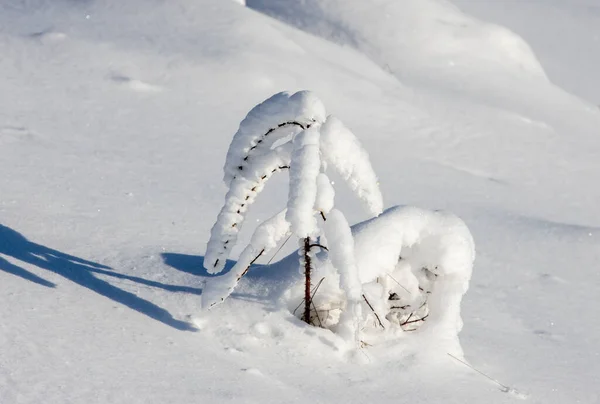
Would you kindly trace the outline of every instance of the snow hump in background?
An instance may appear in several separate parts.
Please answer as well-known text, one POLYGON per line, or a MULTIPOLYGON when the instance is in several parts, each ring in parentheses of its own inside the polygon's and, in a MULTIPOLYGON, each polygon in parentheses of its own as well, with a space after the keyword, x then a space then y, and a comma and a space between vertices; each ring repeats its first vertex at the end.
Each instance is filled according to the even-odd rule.
POLYGON ((449 68, 458 74, 463 70, 494 71, 500 69, 546 80, 545 72, 527 43, 517 35, 502 27, 482 22, 464 14, 455 5, 443 0, 392 0, 354 1, 349 5, 347 0, 307 0, 300 2, 293 0, 247 0, 247 6, 288 23, 298 28, 338 43, 355 47, 381 66, 401 75, 406 72, 416 73, 420 69, 434 67, 442 71, 449 68))

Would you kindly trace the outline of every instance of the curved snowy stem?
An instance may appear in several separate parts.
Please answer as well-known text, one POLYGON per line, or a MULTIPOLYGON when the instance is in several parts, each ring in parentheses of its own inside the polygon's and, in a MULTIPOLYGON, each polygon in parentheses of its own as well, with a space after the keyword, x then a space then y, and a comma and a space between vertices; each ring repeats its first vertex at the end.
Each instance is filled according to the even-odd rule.
POLYGON ((289 168, 289 147, 285 145, 262 157, 261 161, 257 162, 253 171, 247 170, 245 174, 248 177, 238 177, 232 180, 229 191, 226 195, 224 204, 211 231, 211 236, 208 242, 204 265, 208 272, 212 274, 220 273, 223 269, 231 250, 235 246, 239 232, 245 219, 246 212, 263 188, 268 180, 274 173, 289 168))
POLYGON ((354 134, 338 119, 330 115, 321 127, 321 138, 320 142, 322 158, 327 163, 332 165, 336 171, 346 182, 352 191, 354 191, 373 216, 379 215, 383 209, 383 202, 377 177, 372 167, 368 154, 354 134))
POLYGON ((277 246, 279 242, 290 234, 289 228, 289 224, 285 219, 286 209, 276 215, 260 224, 253 234, 250 243, 242 252, 237 262, 231 270, 226 274, 213 279, 206 283, 202 295, 202 307, 209 308, 224 301, 233 291, 242 277, 244 276, 257 259, 266 254, 277 246))
POLYGON ((286 92, 276 94, 253 108, 241 123, 229 147, 224 168, 224 182, 228 185, 234 177, 239 176, 239 172, 244 170, 250 165, 249 161, 262 153, 267 153, 276 141, 287 136, 297 134, 300 130, 304 130, 316 122, 321 124, 325 119, 326 114, 323 104, 313 93, 306 91, 300 91, 292 95, 286 92))
MULTIPOLYGON (((310 123, 305 124, 295 121, 289 121, 278 124, 277 127, 271 128, 257 139, 251 141, 247 148, 246 146, 247 151, 245 155, 241 156, 241 160, 237 166, 237 171, 243 171, 248 169, 248 166, 252 164, 251 159, 252 155, 260 154, 261 150, 270 150, 270 147, 279 139, 289 135, 293 135, 301 131, 310 127, 310 123), (294 127, 299 128, 298 130, 288 133, 281 131, 281 129, 290 128, 294 127)), ((234 175, 232 179, 233 180, 239 175, 234 175)))

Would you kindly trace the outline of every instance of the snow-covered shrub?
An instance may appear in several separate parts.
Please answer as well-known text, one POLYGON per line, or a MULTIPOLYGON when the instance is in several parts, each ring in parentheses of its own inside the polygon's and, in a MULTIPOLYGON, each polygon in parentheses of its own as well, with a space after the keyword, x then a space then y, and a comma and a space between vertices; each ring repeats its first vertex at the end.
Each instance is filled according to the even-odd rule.
POLYGON ((354 135, 335 117, 326 115, 324 106, 314 94, 304 91, 293 94, 279 93, 253 108, 242 122, 229 148, 224 169, 224 180, 229 189, 224 204, 212 229, 204 262, 208 273, 217 274, 221 272, 240 231, 247 210, 272 174, 289 168, 289 190, 287 208, 257 227, 248 245, 231 271, 207 284, 202 294, 203 306, 210 307, 224 300, 255 261, 274 247, 290 233, 300 239, 299 264, 305 275, 303 320, 315 324, 312 301, 311 274, 317 262, 315 252, 323 249, 328 252, 326 262, 334 269, 339 282, 338 287, 345 295, 340 304, 341 315, 337 319, 338 327, 348 339, 356 339, 361 311, 361 285, 354 260, 354 243, 348 223, 342 213, 334 208, 334 190, 327 174, 329 168, 333 169, 343 178, 373 216, 380 214, 383 206, 377 179, 366 153, 354 135), (327 239, 327 246, 318 239, 322 236, 327 239))
POLYGON ((426 332, 436 339, 440 349, 459 351, 457 336, 461 329, 460 304, 463 296, 468 288, 475 257, 475 249, 472 236, 464 222, 456 216, 438 211, 434 212, 412 207, 392 207, 378 217, 356 225, 352 229, 355 242, 356 262, 365 297, 371 302, 373 310, 367 313, 373 317, 366 319, 367 329, 375 330, 387 328, 409 332, 419 330, 420 339, 426 332), (441 344, 445 340, 448 346, 441 344))
POLYGON ((209 273, 220 274, 235 243, 247 210, 272 174, 289 168, 289 186, 287 207, 257 227, 234 267, 227 273, 209 281, 203 289, 202 303, 207 309, 225 300, 256 260, 275 248, 290 234, 299 239, 298 266, 305 276, 303 283, 297 283, 282 293, 284 301, 292 312, 304 305, 302 319, 309 323, 334 330, 346 341, 366 344, 416 331, 420 338, 433 337, 440 348, 460 354, 457 335, 461 328, 460 302, 468 287, 475 255, 473 240, 465 224, 457 216, 407 207, 394 207, 382 213, 382 200, 377 180, 367 154, 355 136, 335 117, 327 116, 323 104, 312 93, 304 91, 293 94, 283 93, 277 94, 252 109, 242 122, 230 145, 224 169, 228 190, 224 204, 212 229, 204 264, 209 273), (334 205, 334 190, 328 175, 328 169, 334 169, 362 201, 373 218, 350 228, 345 216, 334 205))

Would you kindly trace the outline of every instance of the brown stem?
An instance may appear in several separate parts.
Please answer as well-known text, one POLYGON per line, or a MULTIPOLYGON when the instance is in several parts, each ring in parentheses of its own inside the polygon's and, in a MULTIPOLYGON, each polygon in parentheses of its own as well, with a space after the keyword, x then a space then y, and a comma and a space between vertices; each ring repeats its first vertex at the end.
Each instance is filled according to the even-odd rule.
MULTIPOLYGON (((325 277, 323 277, 318 283, 311 293, 311 297, 313 298, 314 301, 314 297, 319 288, 323 281, 324 281, 325 277)), ((301 307, 304 302, 304 299, 302 299, 302 300, 294 310, 293 313, 295 315, 297 310, 301 307)), ((313 305, 314 307, 314 304, 313 305)))
POLYGON ((416 323, 421 321, 425 321, 429 314, 428 314, 421 318, 410 321, 407 321, 412 317, 412 313, 407 320, 403 323, 399 324, 402 326, 409 324, 416 323))
MULTIPOLYGON (((293 126, 299 126, 302 130, 309 128, 312 124, 303 124, 299 122, 293 121, 284 122, 279 124, 275 127, 271 128, 264 134, 260 138, 253 146, 251 146, 248 152, 245 157, 242 158, 243 162, 248 162, 251 152, 258 148, 259 146, 267 136, 276 130, 284 127, 293 126)), ((242 171, 245 167, 243 163, 238 166, 238 170, 242 171)))
POLYGON ((311 285, 311 258, 309 254, 310 250, 310 238, 306 237, 304 240, 304 248, 303 255, 304 253, 305 287, 305 304, 304 308, 303 321, 310 325, 310 309, 312 301, 310 283, 311 285))
POLYGON ((240 281, 241 278, 247 273, 250 268, 258 259, 258 258, 262 256, 265 251, 264 247, 259 253, 249 264, 241 274, 237 277, 236 282, 236 283, 240 281))
POLYGON ((386 329, 385 328, 380 319, 380 318, 364 294, 362 294, 362 296, 365 301, 374 314, 380 326, 384 329, 386 329))

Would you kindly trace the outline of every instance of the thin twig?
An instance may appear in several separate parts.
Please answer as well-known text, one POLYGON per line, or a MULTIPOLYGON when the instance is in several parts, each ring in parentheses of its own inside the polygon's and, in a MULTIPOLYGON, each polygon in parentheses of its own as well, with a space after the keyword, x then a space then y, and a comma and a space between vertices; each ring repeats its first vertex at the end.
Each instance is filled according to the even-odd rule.
POLYGON ((319 323, 319 325, 322 329, 323 328, 322 323, 319 316, 318 311, 311 297, 311 303, 315 311, 315 314, 319 323))
POLYGON ((320 280, 312 293, 311 299, 312 297, 313 299, 315 295, 325 278, 326 277, 322 277, 320 280))
POLYGON ((317 243, 313 243, 313 244, 308 245, 309 249, 313 247, 318 247, 327 251, 329 251, 328 248, 322 245, 317 243))
POLYGON ((374 314, 380 326, 384 329, 386 329, 385 328, 380 319, 380 318, 364 294, 362 294, 362 296, 365 301, 374 314))
POLYGON ((501 387, 501 391, 505 392, 509 392, 511 389, 510 387, 503 384, 502 383, 474 367, 466 362, 460 359, 449 353, 447 353, 447 355, 466 366, 480 374, 490 380, 497 384, 501 387))
MULTIPOLYGON (((321 284, 324 281, 325 277, 323 277, 318 283, 311 293, 312 293, 311 299, 312 298, 313 298, 321 284)), ((304 298, 303 298, 297 307, 294 309, 293 313, 295 316, 296 311, 301 307, 304 302, 304 298)))
POLYGON ((247 273, 251 266, 255 263, 258 258, 262 256, 262 255, 265 251, 264 247, 260 252, 249 264, 246 268, 237 278, 236 282, 239 282, 242 277, 247 273))
POLYGON ((399 325, 403 326, 402 325, 407 323, 408 323, 408 322, 412 317, 414 314, 414 312, 410 313, 410 314, 406 320, 405 323, 399 325))
MULTIPOLYGON (((430 315, 428 314, 424 316, 424 317, 410 321, 408 321, 408 319, 403 323, 399 325, 403 326, 408 324, 415 323, 421 321, 425 321, 425 319, 430 315)), ((412 313, 411 314, 412 316, 412 313)))
POLYGON ((412 293, 405 287, 396 280, 391 274, 387 273, 386 275, 390 277, 393 280, 401 287, 410 294, 412 293))
POLYGON ((268 261, 266 265, 270 265, 270 264, 273 260, 275 257, 285 245, 289 240, 291 238, 292 234, 290 234, 278 249, 273 255, 269 261, 268 261))

